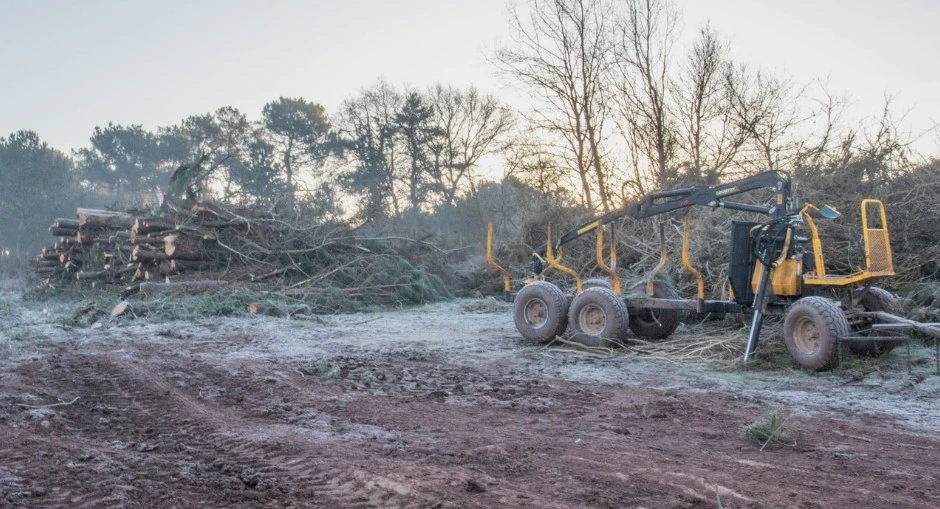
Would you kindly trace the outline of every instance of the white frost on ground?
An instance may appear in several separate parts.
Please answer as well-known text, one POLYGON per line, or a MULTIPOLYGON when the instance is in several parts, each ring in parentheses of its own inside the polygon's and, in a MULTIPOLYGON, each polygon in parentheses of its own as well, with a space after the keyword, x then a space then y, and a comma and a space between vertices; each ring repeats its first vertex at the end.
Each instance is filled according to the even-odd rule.
POLYGON ((903 346, 887 356, 872 372, 859 375, 842 371, 827 373, 807 373, 788 366, 759 371, 709 369, 702 366, 650 360, 631 353, 602 358, 524 343, 513 326, 510 306, 492 299, 451 301, 421 307, 364 314, 349 314, 300 319, 258 317, 207 319, 194 322, 148 323, 142 320, 104 318, 96 328, 81 328, 62 325, 71 310, 64 304, 22 303, 14 293, 0 293, 0 351, 9 364, 38 355, 32 345, 37 339, 82 346, 92 343, 132 352, 135 340, 171 346, 183 342, 205 345, 222 345, 218 353, 232 363, 248 359, 286 359, 312 363, 354 353, 381 355, 405 351, 418 353, 456 365, 496 367, 535 377, 549 376, 589 384, 658 388, 665 390, 724 392, 753 399, 757 405, 782 407, 797 414, 857 418, 888 419, 914 431, 940 431, 940 379, 932 360, 932 350, 920 347, 909 357, 903 346))

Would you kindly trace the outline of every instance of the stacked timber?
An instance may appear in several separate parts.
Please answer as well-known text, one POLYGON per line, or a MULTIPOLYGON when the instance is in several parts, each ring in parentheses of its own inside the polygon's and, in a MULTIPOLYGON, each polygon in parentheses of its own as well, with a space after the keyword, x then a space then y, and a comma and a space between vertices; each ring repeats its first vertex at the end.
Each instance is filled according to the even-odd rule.
POLYGON ((308 244, 323 244, 323 239, 315 235, 299 238, 287 234, 297 229, 267 215, 249 210, 230 211, 209 203, 179 203, 168 201, 160 210, 149 214, 135 215, 124 212, 82 208, 77 210, 75 219, 58 217, 48 228, 55 238, 55 243, 42 249, 34 259, 34 272, 43 277, 45 286, 55 288, 68 284, 89 284, 93 286, 120 284, 137 288, 141 282, 185 280, 214 280, 218 279, 255 281, 295 270, 303 270, 290 255, 317 251, 308 244))
POLYGON ((431 302, 450 295, 440 278, 429 274, 401 253, 407 250, 439 263, 442 255, 448 254, 425 241, 396 237, 363 237, 354 235, 349 225, 342 222, 320 222, 313 224, 303 220, 274 215, 266 210, 226 207, 211 203, 179 202, 167 199, 159 210, 132 213, 80 208, 74 218, 56 219, 49 228, 56 241, 37 254, 34 271, 44 279, 46 287, 120 285, 124 294, 158 295, 219 290, 223 286, 269 291, 299 301, 317 312, 351 311, 361 304, 378 305, 431 302))
POLYGON ((130 228, 134 218, 128 214, 104 210, 88 209, 78 209, 76 218, 56 218, 48 229, 55 238, 55 243, 45 247, 37 254, 34 263, 36 273, 45 277, 45 285, 56 287, 72 280, 90 282, 95 285, 117 283, 129 270, 126 265, 129 261, 131 249, 126 243, 130 236, 130 228))
POLYGON ((186 225, 195 216, 165 211, 156 217, 138 217, 124 212, 79 208, 75 219, 57 218, 48 229, 56 238, 55 243, 42 249, 35 259, 35 272, 46 277, 45 284, 54 287, 69 281, 89 282, 94 285, 125 283, 177 275, 188 270, 204 270, 210 268, 209 262, 218 258, 214 250, 204 245, 201 232, 186 225))

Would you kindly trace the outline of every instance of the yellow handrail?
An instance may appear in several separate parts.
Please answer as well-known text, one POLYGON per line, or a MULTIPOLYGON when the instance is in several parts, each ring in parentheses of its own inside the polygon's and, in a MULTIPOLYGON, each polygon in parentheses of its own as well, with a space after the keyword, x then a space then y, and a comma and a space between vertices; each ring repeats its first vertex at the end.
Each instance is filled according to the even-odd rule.
POLYGON ((821 277, 826 275, 824 260, 821 242, 816 225, 809 213, 810 210, 820 211, 817 207, 811 204, 807 204, 801 210, 801 214, 806 222, 811 232, 811 240, 816 268, 815 272, 817 276, 821 277))
POLYGON ((884 255, 886 256, 887 270, 893 273, 893 254, 890 247, 890 243, 888 233, 888 227, 884 205, 880 200, 872 199, 864 199, 861 203, 861 210, 866 261, 866 270, 870 271, 872 266, 872 261, 870 239, 870 231, 885 231, 885 242, 884 255), (878 206, 881 223, 881 228, 869 228, 867 209, 869 204, 878 206))

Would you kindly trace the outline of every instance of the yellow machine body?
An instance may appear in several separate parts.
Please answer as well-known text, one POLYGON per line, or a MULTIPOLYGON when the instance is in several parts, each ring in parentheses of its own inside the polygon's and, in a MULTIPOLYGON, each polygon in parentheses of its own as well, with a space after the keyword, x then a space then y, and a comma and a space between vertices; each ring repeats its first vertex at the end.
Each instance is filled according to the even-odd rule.
MULTIPOLYGON (((777 267, 772 269, 771 278, 771 290, 773 295, 790 297, 802 295, 803 287, 802 260, 798 259, 787 259, 780 262, 777 267)), ((755 267, 751 282, 753 291, 756 293, 764 266, 758 263, 755 267)))

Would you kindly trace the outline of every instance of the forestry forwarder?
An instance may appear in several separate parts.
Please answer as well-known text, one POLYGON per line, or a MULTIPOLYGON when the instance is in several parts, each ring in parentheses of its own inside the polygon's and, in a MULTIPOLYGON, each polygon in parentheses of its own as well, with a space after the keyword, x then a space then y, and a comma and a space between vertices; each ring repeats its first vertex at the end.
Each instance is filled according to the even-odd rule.
POLYGON ((655 192, 591 220, 553 240, 550 227, 547 242, 532 254, 532 274, 518 294, 512 294, 509 273, 492 258, 493 228, 489 224, 487 240, 487 262, 503 277, 505 298, 514 302, 514 323, 524 338, 545 343, 560 335, 589 346, 601 346, 624 339, 628 328, 643 339, 664 339, 673 333, 679 324, 681 310, 703 313, 754 313, 743 361, 747 363, 755 351, 765 313, 785 313, 783 334, 786 346, 797 363, 810 370, 827 370, 836 367, 849 352, 876 356, 887 352, 909 336, 896 334, 899 329, 913 329, 925 335, 940 338, 939 324, 922 324, 902 318, 899 302, 889 291, 870 285, 877 279, 895 276, 884 205, 879 200, 867 199, 860 202, 866 267, 850 275, 831 275, 826 273, 821 243, 813 217, 833 219, 841 216, 834 208, 809 205, 794 210, 789 175, 772 170, 716 187, 692 187, 655 192), (729 296, 727 300, 706 300, 703 277, 689 262, 690 215, 686 215, 682 249, 682 264, 697 282, 697 299, 681 299, 673 288, 653 277, 666 265, 667 257, 663 228, 660 223, 661 261, 651 273, 621 296, 621 282, 616 270, 616 242, 611 240, 609 267, 603 257, 603 231, 606 224, 624 217, 642 219, 693 206, 732 209, 769 216, 766 222, 732 222, 729 273, 729 296), (598 267, 610 278, 581 280, 577 272, 560 263, 561 246, 596 230, 598 267), (774 189, 777 198, 771 207, 728 201, 733 196, 761 189, 774 189), (569 300, 559 287, 544 280, 546 265, 574 278, 577 294, 569 300), (808 236, 796 235, 797 227, 808 226, 808 236))

